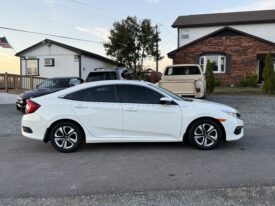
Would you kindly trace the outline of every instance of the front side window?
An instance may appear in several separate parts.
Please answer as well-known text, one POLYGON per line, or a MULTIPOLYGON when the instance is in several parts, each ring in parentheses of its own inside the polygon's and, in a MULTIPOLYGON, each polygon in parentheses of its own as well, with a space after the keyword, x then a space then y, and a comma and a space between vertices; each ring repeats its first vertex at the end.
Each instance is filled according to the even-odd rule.
POLYGON ((78 101, 93 102, 101 102, 112 103, 117 102, 116 97, 116 93, 115 86, 113 85, 107 85, 103 86, 94 87, 86 89, 85 89, 69 94, 64 97, 66 99, 78 101))
POLYGON ((72 78, 74 79, 70 79, 69 82, 69 86, 74 86, 82 83, 82 81, 81 80, 77 78, 72 78))
POLYGON ((27 75, 39 75, 39 63, 38 59, 27 59, 26 61, 26 65, 27 75))
POLYGON ((160 104, 160 99, 164 96, 159 93, 153 90, 142 86, 132 85, 120 85, 119 87, 120 89, 119 90, 120 102, 122 103, 126 103, 145 104, 160 104))
POLYGON ((200 57, 200 62, 201 68, 202 68, 204 73, 206 72, 207 64, 208 61, 215 64, 214 71, 214 73, 225 73, 226 71, 226 56, 222 55, 205 55, 200 57))

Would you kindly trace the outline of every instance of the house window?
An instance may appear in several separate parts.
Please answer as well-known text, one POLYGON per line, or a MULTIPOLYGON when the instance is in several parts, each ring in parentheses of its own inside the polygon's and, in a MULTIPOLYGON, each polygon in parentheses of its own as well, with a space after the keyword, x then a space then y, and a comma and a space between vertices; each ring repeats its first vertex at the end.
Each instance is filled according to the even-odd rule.
POLYGON ((211 63, 215 63, 214 72, 215 73, 225 73, 226 71, 226 56, 222 55, 205 55, 200 57, 200 65, 203 70, 204 74, 206 72, 207 62, 210 61, 211 63))
POLYGON ((181 32, 180 38, 181 36, 181 39, 189 39, 189 31, 183 30, 181 32))
POLYGON ((44 66, 51 67, 53 67, 55 62, 54 63, 54 58, 45 58, 44 61, 44 66))
POLYGON ((27 75, 39 75, 39 60, 37 59, 27 59, 26 61, 26 65, 27 75))

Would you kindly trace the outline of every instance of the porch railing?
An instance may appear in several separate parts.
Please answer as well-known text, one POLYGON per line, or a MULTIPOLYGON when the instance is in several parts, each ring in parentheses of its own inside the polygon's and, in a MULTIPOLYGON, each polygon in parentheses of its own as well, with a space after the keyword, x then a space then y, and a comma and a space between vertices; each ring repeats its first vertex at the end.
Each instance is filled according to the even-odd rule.
POLYGON ((15 90, 22 91, 37 88, 35 87, 47 78, 33 76, 21 75, 5 73, 0 73, 0 90, 1 90, 7 93, 9 92, 9 90, 15 90))

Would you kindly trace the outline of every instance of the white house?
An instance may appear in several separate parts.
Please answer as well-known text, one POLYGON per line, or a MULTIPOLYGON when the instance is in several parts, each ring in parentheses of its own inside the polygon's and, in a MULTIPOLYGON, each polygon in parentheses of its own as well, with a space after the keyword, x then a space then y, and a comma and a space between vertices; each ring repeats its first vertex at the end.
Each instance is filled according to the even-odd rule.
POLYGON ((93 69, 98 68, 106 67, 110 68, 119 66, 119 63, 105 57, 74 47, 58 42, 48 39, 46 39, 17 53, 16 56, 20 57, 20 75, 30 75, 49 78, 55 77, 74 76, 79 77, 85 80, 87 76, 93 69))

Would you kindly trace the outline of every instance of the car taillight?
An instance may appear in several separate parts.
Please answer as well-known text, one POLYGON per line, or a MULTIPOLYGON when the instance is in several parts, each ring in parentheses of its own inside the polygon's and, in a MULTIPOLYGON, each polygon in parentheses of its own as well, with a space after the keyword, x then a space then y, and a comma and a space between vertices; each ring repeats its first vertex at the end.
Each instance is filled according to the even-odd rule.
POLYGON ((33 113, 41 106, 39 104, 31 100, 26 100, 27 105, 26 106, 25 113, 28 114, 33 113))

